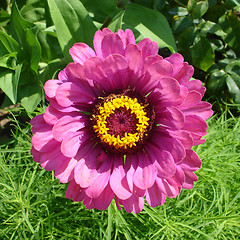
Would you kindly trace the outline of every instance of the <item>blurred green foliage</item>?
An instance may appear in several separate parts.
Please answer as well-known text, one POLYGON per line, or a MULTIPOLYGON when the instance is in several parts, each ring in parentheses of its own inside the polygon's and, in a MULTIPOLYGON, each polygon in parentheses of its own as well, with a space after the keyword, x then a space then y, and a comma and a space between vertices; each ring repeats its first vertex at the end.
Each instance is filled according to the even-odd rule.
POLYGON ((67 0, 2 0, 0 4, 0 87, 5 94, 5 98, 2 107, 17 103, 21 103, 28 112, 32 112, 44 97, 42 85, 49 79, 57 77, 57 73, 72 60, 68 52, 72 45, 77 42, 84 42, 91 46, 95 31, 107 27, 114 31, 129 28, 133 30, 137 41, 147 37, 157 42, 160 49, 160 53, 167 56, 172 52, 180 52, 188 62, 194 66, 195 70, 194 77, 202 80, 207 87, 208 96, 214 101, 216 98, 234 102, 240 104, 240 62, 239 58, 240 52, 240 21, 239 17, 240 5, 239 0, 228 0, 224 1, 214 0, 203 1, 189 0, 180 1, 150 0, 67 0))

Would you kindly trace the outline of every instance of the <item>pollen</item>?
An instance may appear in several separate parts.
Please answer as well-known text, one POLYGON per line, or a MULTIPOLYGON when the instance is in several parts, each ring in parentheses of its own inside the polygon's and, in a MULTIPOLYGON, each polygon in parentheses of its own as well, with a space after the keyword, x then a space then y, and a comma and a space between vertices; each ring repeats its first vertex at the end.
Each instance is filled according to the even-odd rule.
POLYGON ((99 112, 96 116, 96 120, 93 128, 102 143, 106 144, 118 150, 122 150, 132 148, 146 135, 146 130, 149 125, 149 119, 145 110, 145 106, 139 103, 137 98, 133 98, 126 96, 120 95, 122 96, 114 96, 107 98, 105 102, 99 108, 99 112))

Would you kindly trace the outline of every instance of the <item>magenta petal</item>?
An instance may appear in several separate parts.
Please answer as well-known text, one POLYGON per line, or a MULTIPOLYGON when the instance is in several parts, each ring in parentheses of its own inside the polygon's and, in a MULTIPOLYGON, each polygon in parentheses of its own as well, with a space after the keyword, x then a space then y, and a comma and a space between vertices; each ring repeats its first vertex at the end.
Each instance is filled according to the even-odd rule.
POLYGON ((124 47, 124 49, 127 45, 131 44, 135 44, 135 38, 132 31, 130 29, 126 29, 125 32, 121 29, 118 30, 118 35, 119 35, 123 43, 124 47))
POLYGON ((64 113, 60 112, 54 108, 51 105, 46 108, 43 116, 45 121, 46 121, 46 123, 50 125, 54 125, 59 119, 60 118, 65 115, 64 113))
POLYGON ((119 158, 117 157, 114 161, 114 168, 110 178, 110 185, 113 191, 118 198, 124 200, 129 198, 132 194, 129 188, 125 172, 123 168, 124 162, 123 164, 123 159, 119 157, 119 158))
POLYGON ((97 198, 93 199, 94 204, 96 209, 101 210, 106 210, 110 204, 114 196, 114 194, 111 188, 108 184, 102 192, 97 198))
POLYGON ((78 132, 69 132, 65 135, 63 140, 61 144, 61 150, 64 155, 68 157, 75 157, 81 145, 84 142, 90 139, 90 134, 86 131, 82 131, 78 132))
POLYGON ((174 175, 175 176, 173 176, 170 178, 166 179, 168 183, 172 186, 177 187, 181 187, 183 184, 185 180, 185 176, 184 172, 181 167, 177 165, 176 167, 176 171, 174 175))
POLYGON ((125 56, 128 62, 129 69, 131 70, 135 73, 137 73, 141 70, 142 66, 142 54, 141 52, 136 45, 131 44, 127 46, 125 50, 125 56))
POLYGON ((122 201, 122 203, 126 211, 130 213, 132 212, 136 214, 137 213, 141 212, 144 206, 144 198, 142 197, 137 197, 134 193, 129 199, 125 200, 122 201))
POLYGON ((175 174, 176 170, 176 165, 172 156, 170 153, 164 150, 162 150, 149 143, 145 148, 145 150, 147 153, 152 162, 153 162, 157 172, 157 176, 161 177, 162 178, 167 178, 171 177, 175 174))
POLYGON ((51 129, 46 130, 48 131, 41 132, 37 132, 33 135, 32 140, 32 144, 34 148, 38 151, 47 151, 47 149, 50 149, 51 151, 51 147, 56 144, 54 139, 53 138, 52 132, 51 129))
POLYGON ((186 131, 182 130, 173 131, 169 130, 168 129, 169 134, 174 138, 178 139, 181 142, 185 149, 190 149, 193 145, 194 142, 192 137, 190 133, 186 131))
POLYGON ((181 189, 180 187, 175 187, 170 185, 165 179, 157 178, 156 181, 156 183, 161 192, 167 196, 167 197, 171 198, 175 198, 180 193, 181 189))
POLYGON ((174 78, 177 80, 178 80, 179 83, 184 85, 185 84, 189 81, 192 76, 194 72, 194 68, 190 65, 184 61, 183 66, 179 72, 175 74, 174 78))
POLYGON ((31 130, 34 135, 37 132, 44 132, 52 130, 50 129, 52 128, 48 125, 46 123, 44 119, 44 114, 39 114, 41 115, 38 115, 31 119, 30 123, 32 126, 31 130))
POLYGON ((103 56, 102 51, 101 45, 103 37, 107 34, 111 34, 113 32, 109 29, 105 28, 101 31, 102 30, 99 30, 95 33, 93 42, 94 48, 96 52, 96 55, 100 57, 102 57, 103 56))
POLYGON ((86 89, 83 89, 74 83, 70 82, 66 82, 68 83, 64 83, 60 86, 58 88, 56 93, 56 97, 58 104, 64 107, 68 107, 74 104, 81 103, 85 104, 89 104, 93 102, 95 99, 95 97, 90 92, 86 92, 86 89))
POLYGON ((151 39, 146 38, 142 40, 137 44, 139 48, 142 52, 142 55, 143 59, 144 59, 149 56, 152 55, 157 55, 158 53, 158 46, 156 42, 149 40, 151 39))
POLYGON ((81 187, 85 188, 90 186, 99 174, 96 169, 97 163, 97 156, 98 156, 101 149, 100 149, 97 147, 96 147, 90 151, 81 159, 80 159, 75 168, 74 173, 74 178, 77 184, 78 183, 81 187))
POLYGON ((163 110, 160 109, 156 109, 156 123, 162 125, 164 125, 173 129, 180 129, 183 127, 184 123, 184 116, 182 112, 177 108, 173 107, 168 107, 163 110))
POLYGON ((63 116, 65 117, 60 118, 54 126, 52 131, 53 135, 54 138, 58 141, 62 141, 65 135, 69 132, 75 132, 85 127, 86 125, 86 118, 81 116, 75 117, 67 116, 63 116))
POLYGON ((183 60, 184 60, 182 55, 178 53, 173 53, 175 54, 170 55, 170 57, 164 59, 170 62, 172 64, 173 68, 173 76, 175 76, 181 69, 183 65, 183 60))
POLYGON ((44 88, 45 92, 47 97, 49 98, 53 98, 55 97, 57 88, 62 84, 62 82, 58 80, 49 80, 45 83, 44 88))
POLYGON ((118 54, 113 54, 109 56, 108 56, 103 63, 103 71, 106 76, 110 79, 111 79, 111 82, 113 89, 124 89, 128 87, 128 81, 127 77, 128 71, 128 64, 126 58, 118 54))
POLYGON ((183 160, 179 165, 182 169, 190 171, 195 171, 199 169, 200 169, 200 166, 201 168, 202 163, 200 159, 196 153, 192 150, 187 150, 186 152, 186 156, 183 160))
POLYGON ((157 129, 156 127, 155 134, 152 136, 151 141, 152 145, 154 145, 158 147, 163 150, 170 152, 174 159, 175 163, 177 163, 181 162, 186 155, 185 149, 180 141, 171 137, 167 132, 161 129, 157 129))
POLYGON ((102 54, 103 58, 105 58, 111 54, 118 53, 116 54, 124 55, 124 50, 123 43, 121 39, 117 33, 111 33, 113 34, 108 34, 103 37, 101 44, 102 54))
POLYGON ((200 93, 203 98, 203 96, 206 90, 206 88, 202 86, 202 82, 199 80, 192 80, 188 82, 187 85, 186 85, 189 91, 193 91, 194 90, 200 93))
POLYGON ((191 189, 193 187, 194 183, 194 181, 197 181, 198 179, 198 178, 195 174, 194 172, 190 171, 184 170, 185 176, 185 181, 182 187, 186 189, 191 189))
POLYGON ((88 58, 96 56, 94 50, 87 45, 88 44, 82 43, 76 43, 69 51, 70 54, 74 62, 82 64, 84 64, 84 63, 88 58))
POLYGON ((66 168, 61 173, 57 174, 55 174, 55 177, 59 179, 61 183, 66 183, 72 180, 73 178, 74 173, 74 169, 78 161, 76 159, 72 158, 68 163, 66 168))
POLYGON ((147 190, 146 199, 148 203, 151 207, 155 207, 159 205, 163 205, 166 199, 166 196, 161 192, 156 183, 154 183, 154 185, 150 188, 147 190))
POLYGON ((40 163, 40 158, 42 154, 42 153, 38 151, 33 147, 31 149, 31 153, 34 161, 38 163, 40 163))
POLYGON ((149 158, 144 152, 140 153, 142 154, 138 153, 138 166, 134 174, 133 179, 134 184, 139 188, 144 190, 150 187, 154 184, 157 174, 156 170, 149 158))
POLYGON ((185 99, 184 102, 178 107, 182 110, 186 110, 190 108, 195 106, 200 103, 202 97, 201 94, 195 91, 190 91, 192 92, 188 92, 188 94, 185 99))
POLYGON ((66 198, 71 199, 74 201, 78 202, 83 200, 85 196, 85 191, 81 188, 80 187, 73 179, 69 184, 66 192, 66 198))

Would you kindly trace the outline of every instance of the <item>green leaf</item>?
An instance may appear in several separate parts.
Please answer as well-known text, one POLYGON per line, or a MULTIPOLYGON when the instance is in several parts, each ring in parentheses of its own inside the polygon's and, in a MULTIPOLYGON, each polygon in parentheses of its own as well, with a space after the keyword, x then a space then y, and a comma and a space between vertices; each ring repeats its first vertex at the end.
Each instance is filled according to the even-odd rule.
POLYGON ((240 102, 240 76, 238 74, 234 73, 233 72, 230 76, 229 74, 226 80, 226 84, 227 82, 228 89, 233 98, 235 102, 239 104, 240 102))
POLYGON ((14 104, 16 103, 17 99, 17 92, 18 84, 22 67, 22 65, 17 65, 15 72, 8 70, 5 71, 0 73, 0 87, 2 90, 9 98, 12 102, 14 104))
MULTIPOLYGON (((0 30, 0 41, 4 47, 6 51, 7 50, 10 53, 18 52, 21 51, 19 44, 15 41, 12 37, 0 30)), ((0 56, 4 56, 2 55, 1 55, 2 53, 0 52, 0 56)))
POLYGON ((196 5, 198 1, 199 0, 189 0, 187 6, 188 11, 192 11, 196 5))
MULTIPOLYGON (((128 28, 132 29, 135 34, 136 40, 139 41, 145 38, 149 38, 153 41, 157 42, 160 48, 167 47, 172 51, 177 51, 175 41, 172 32, 166 19, 162 14, 158 12, 151 9, 146 8, 140 5, 135 4, 131 4, 126 7, 126 9, 123 14, 122 23, 122 28, 124 29, 128 28)), ((116 30, 116 24, 110 25, 109 24, 109 28, 114 31, 116 30)), ((121 15, 119 12, 118 19, 120 22, 121 15)), ((113 19, 114 22, 117 19, 113 19)))
POLYGON ((175 7, 171 9, 167 12, 170 13, 171 15, 184 16, 188 15, 188 10, 186 8, 180 7, 175 7))
POLYGON ((6 68, 9 69, 14 70, 13 63, 15 56, 16 58, 17 53, 15 52, 13 53, 4 55, 3 57, 0 57, 0 67, 6 68))
POLYGON ((13 24, 14 29, 17 35, 18 39, 21 44, 23 44, 25 40, 25 31, 34 27, 35 25, 32 23, 23 19, 20 13, 16 4, 16 2, 14 2, 12 8, 11 20, 13 24))
POLYGON ((176 35, 180 34, 186 29, 191 26, 194 26, 192 18, 188 16, 183 16, 185 17, 179 17, 173 24, 172 29, 174 33, 174 35, 176 35))
POLYGON ((179 36, 178 41, 178 45, 180 49, 184 49, 186 52, 193 43, 196 37, 197 33, 196 29, 192 26, 188 28, 183 31, 179 36))
POLYGON ((31 73, 33 72, 25 71, 23 73, 22 71, 21 78, 25 79, 24 80, 24 84, 22 80, 21 83, 22 84, 18 87, 22 90, 18 92, 18 99, 20 99, 20 101, 23 107, 29 112, 33 112, 36 108, 40 102, 42 98, 42 88, 38 79, 37 75, 33 74, 31 73))
POLYGON ((234 13, 230 12, 226 15, 224 15, 219 19, 219 23, 226 35, 222 36, 223 40, 227 43, 229 44, 229 46, 236 50, 240 52, 240 40, 239 42, 240 36, 240 21, 239 19, 234 13))
POLYGON ((115 0, 98 0, 98 4, 101 9, 105 12, 107 13, 111 13, 111 12, 115 11, 115 10, 117 6, 117 1, 115 0))
POLYGON ((218 71, 214 71, 210 76, 209 80, 207 82, 207 89, 210 95, 213 95, 218 97, 222 97, 224 95, 224 91, 226 86, 226 80, 227 76, 228 76, 224 70, 216 70, 218 71))
POLYGON ((10 20, 10 16, 7 12, 2 9, 0 9, 0 27, 3 27, 7 25, 10 20))
POLYGON ((120 29, 121 29, 123 24, 124 11, 122 11, 118 13, 113 19, 108 27, 110 29, 114 32, 117 32, 119 28, 120 29))
POLYGON ((208 9, 208 1, 199 1, 194 7, 192 13, 192 18, 195 19, 201 18, 207 11, 208 9))
POLYGON ((49 7, 54 24, 56 28, 57 36, 65 57, 68 62, 72 61, 71 57, 69 54, 69 50, 73 45, 75 43, 80 42, 84 42, 91 46, 93 45, 93 37, 96 30, 97 30, 86 10, 83 5, 79 0, 48 0, 49 7))
POLYGON ((240 75, 240 60, 234 60, 236 61, 232 61, 226 66, 225 71, 231 74, 233 73, 239 75, 240 75))
POLYGON ((227 34, 224 32, 223 31, 220 26, 216 23, 209 21, 205 21, 207 22, 203 22, 198 25, 198 29, 202 31, 200 32, 204 32, 205 36, 207 33, 211 33, 219 36, 223 36, 227 34))
POLYGON ((206 38, 202 37, 200 37, 196 42, 191 49, 191 54, 193 62, 194 65, 198 67, 204 71, 206 71, 213 65, 215 58, 214 50, 213 49, 210 43, 206 38))

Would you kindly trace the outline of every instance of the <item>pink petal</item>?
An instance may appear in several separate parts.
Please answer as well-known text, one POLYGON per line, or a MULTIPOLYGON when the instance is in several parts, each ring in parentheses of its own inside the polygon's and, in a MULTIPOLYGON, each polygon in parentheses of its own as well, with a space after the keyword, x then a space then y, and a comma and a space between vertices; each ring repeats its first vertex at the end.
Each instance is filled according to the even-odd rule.
POLYGON ((113 34, 108 34, 103 37, 101 44, 102 54, 103 58, 105 58, 111 54, 118 53, 116 54, 124 55, 124 50, 123 43, 121 39, 117 33, 111 33, 113 34))
POLYGON ((128 82, 127 78, 128 72, 128 65, 127 60, 122 56, 117 54, 113 54, 109 56, 108 56, 103 63, 103 71, 106 76, 111 80, 112 88, 115 89, 124 89, 128 87, 128 82))
POLYGON ((156 181, 157 186, 161 192, 165 195, 170 198, 174 198, 178 195, 180 194, 181 188, 179 187, 175 187, 170 185, 165 179, 157 178, 156 181))
POLYGON ((113 90, 112 87, 111 79, 107 78, 107 77, 104 73, 102 67, 104 59, 98 57, 94 57, 94 58, 89 59, 85 62, 84 67, 84 71, 86 78, 95 82, 105 91, 108 92, 113 90))
POLYGON ((139 48, 142 51, 142 55, 143 59, 144 59, 149 56, 152 55, 157 55, 158 53, 158 44, 156 42, 149 40, 151 39, 146 38, 144 39, 137 44, 139 48))
MULTIPOLYGON (((125 50, 125 56, 128 62, 129 69, 133 71, 133 73, 136 74, 136 77, 139 77, 141 73, 140 71, 142 68, 142 54, 141 52, 136 45, 131 44, 127 46, 125 50)), ((134 75, 131 78, 131 79, 134 78, 134 75)))
POLYGON ((157 124, 164 125, 173 129, 180 129, 183 127, 184 123, 184 116, 182 112, 177 108, 173 107, 168 107, 163 110, 159 109, 156 109, 156 122, 157 124))
POLYGON ((50 99, 50 98, 54 98, 55 97, 57 88, 62 84, 62 81, 56 80, 48 80, 44 85, 44 89, 47 97, 50 99))
POLYGON ((72 158, 68 163, 65 169, 61 173, 57 174, 56 173, 55 171, 55 177, 59 179, 61 183, 66 183, 72 180, 73 180, 74 170, 75 167, 78 161, 76 159, 72 158))
POLYGON ((101 210, 106 210, 109 206, 114 196, 114 194, 111 188, 108 184, 102 192, 97 198, 93 199, 94 204, 96 209, 101 210))
POLYGON ((119 35, 123 43, 124 47, 124 49, 127 45, 131 44, 135 44, 135 38, 133 33, 130 29, 126 29, 125 32, 121 29, 118 30, 118 35, 119 35))
POLYGON ((194 90, 200 93, 203 98, 203 96, 206 90, 206 88, 202 86, 202 82, 199 80, 192 80, 188 82, 187 83, 186 85, 189 91, 193 91, 194 90))
POLYGON ((38 151, 33 147, 31 149, 31 153, 34 161, 38 163, 40 163, 40 158, 42 154, 42 153, 38 151))
POLYGON ((144 148, 152 162, 153 162, 155 167, 157 171, 157 175, 162 178, 167 178, 171 177, 175 174, 176 170, 176 166, 173 158, 171 154, 168 152, 164 150, 162 150, 149 143, 145 148, 144 148))
POLYGON ((156 170, 152 163, 148 157, 144 152, 140 153, 142 154, 138 153, 138 166, 135 172, 133 177, 133 181, 136 186, 137 187, 144 190, 150 187, 154 184, 157 174, 156 170))
POLYGON ((87 131, 81 131, 79 132, 69 132, 65 135, 63 140, 61 144, 61 151, 65 156, 70 157, 75 157, 81 145, 82 144, 86 141, 90 141, 89 140, 91 136, 89 132, 87 131))
POLYGON ((39 114, 41 115, 38 115, 31 119, 30 123, 32 126, 31 130, 34 135, 37 132, 42 132, 51 131, 52 127, 47 124, 46 123, 44 119, 44 118, 43 114, 39 114))
POLYGON ((68 132, 75 132, 85 127, 86 125, 86 117, 81 116, 75 117, 68 116, 64 116, 58 120, 54 126, 52 131, 53 135, 54 138, 58 141, 62 141, 65 136, 68 132))
POLYGON ((102 54, 102 50, 101 45, 103 37, 107 34, 111 34, 113 32, 109 29, 105 28, 101 31, 102 30, 98 30, 95 34, 93 42, 94 48, 96 52, 96 55, 100 57, 104 56, 102 54))
POLYGON ((144 61, 143 66, 144 68, 144 72, 148 70, 150 66, 157 62, 161 61, 162 60, 164 59, 160 56, 158 55, 151 55, 147 57, 144 61))
POLYGON ((114 168, 110 178, 110 184, 111 188, 116 196, 119 198, 124 200, 129 198, 132 194, 129 188, 125 172, 123 168, 124 164, 123 159, 119 157, 115 157, 117 158, 114 161, 114 168))
POLYGON ((193 187, 194 183, 194 181, 197 181, 198 179, 198 177, 191 171, 184 170, 185 176, 185 181, 182 187, 186 189, 191 189, 193 187))
POLYGON ((184 110, 188 110, 190 108, 195 106, 200 103, 200 102, 202 98, 201 94, 195 91, 190 91, 192 92, 188 92, 188 94, 185 99, 183 103, 179 106, 179 109, 184 110))
POLYGON ((71 199, 74 201, 78 202, 82 201, 85 197, 85 191, 81 188, 80 187, 73 179, 69 184, 66 192, 66 198, 71 199))
POLYGON ((166 196, 161 192, 156 183, 154 183, 154 185, 150 188, 147 190, 146 199, 148 203, 151 207, 155 207, 159 205, 163 205, 166 199, 166 196))
POLYGON ((82 43, 76 43, 69 51, 69 53, 71 56, 74 62, 82 64, 84 64, 84 63, 88 58, 96 56, 94 50, 87 45, 88 44, 82 43))
POLYGON ((178 139, 181 142, 185 149, 189 149, 193 146, 193 142, 194 142, 192 137, 190 133, 186 131, 182 130, 173 131, 169 130, 168 129, 169 134, 174 138, 178 139))
POLYGON ((45 121, 46 121, 46 123, 50 125, 54 125, 59 119, 60 118, 65 115, 64 113, 57 110, 50 105, 46 108, 43 116, 45 121))
POLYGON ((68 107, 74 104, 82 103, 85 104, 91 104, 95 99, 91 92, 87 92, 86 90, 88 90, 86 88, 82 88, 77 85, 76 84, 71 82, 66 82, 68 83, 63 83, 62 85, 58 87, 56 94, 56 99, 59 105, 63 106, 64 107, 68 107))
POLYGON ((183 66, 179 72, 175 74, 174 78, 175 78, 179 83, 184 85, 188 83, 188 82, 192 76, 194 72, 194 68, 190 65, 184 61, 183 66))
POLYGON ((174 175, 175 176, 173 176, 170 178, 168 178, 166 179, 169 184, 174 187, 181 187, 183 184, 185 180, 185 176, 184 172, 181 167, 177 165, 176 167, 176 171, 174 175))
POLYGON ((74 173, 74 178, 77 184, 78 183, 81 187, 85 188, 90 186, 99 175, 96 168, 97 166, 97 157, 99 153, 100 149, 98 148, 94 148, 85 155, 78 163, 75 168, 74 173))
POLYGON ((137 213, 141 212, 144 206, 144 198, 142 197, 137 197, 137 196, 133 194, 129 199, 125 200, 122 201, 122 203, 126 211, 130 213, 132 212, 136 214, 137 213))
POLYGON ((164 59, 168 61, 172 64, 173 68, 173 76, 175 76, 181 69, 182 68, 184 59, 182 55, 178 53, 173 53, 175 54, 169 55, 171 56, 164 59))
POLYGON ((196 153, 192 150, 187 150, 186 152, 186 156, 183 160, 179 165, 182 169, 190 171, 195 171, 199 169, 200 169, 200 166, 201 168, 202 163, 200 159, 196 153))
POLYGON ((159 128, 155 128, 155 134, 152 136, 151 141, 152 145, 154 145, 163 150, 170 152, 174 159, 175 163, 177 163, 181 162, 186 155, 185 149, 180 141, 171 137, 167 132, 159 128))

